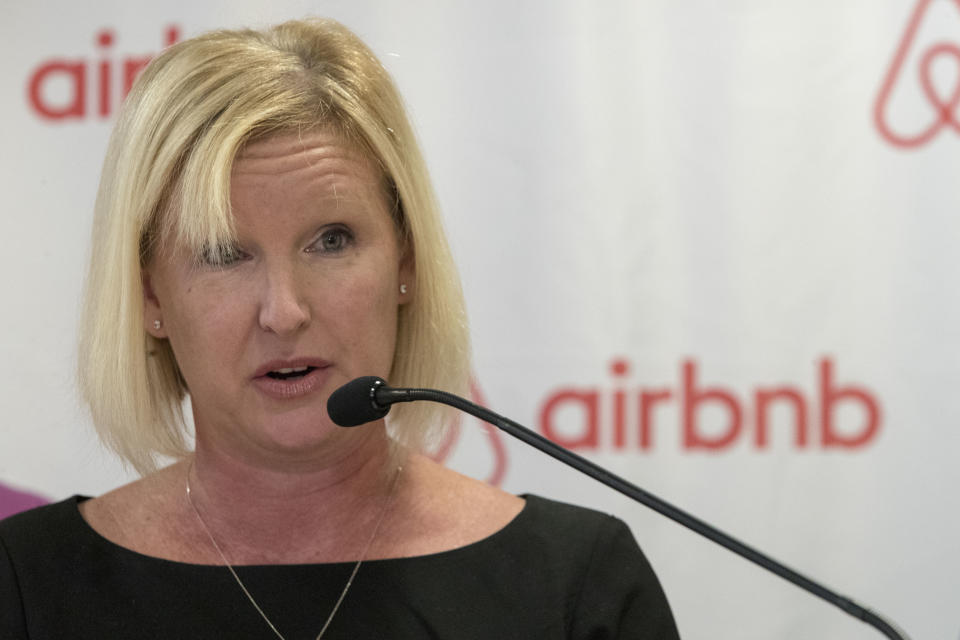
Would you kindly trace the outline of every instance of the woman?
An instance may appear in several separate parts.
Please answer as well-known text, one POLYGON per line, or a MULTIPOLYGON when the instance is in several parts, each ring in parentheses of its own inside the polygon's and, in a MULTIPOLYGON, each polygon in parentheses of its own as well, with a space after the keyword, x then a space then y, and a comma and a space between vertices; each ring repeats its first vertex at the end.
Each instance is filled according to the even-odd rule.
POLYGON ((147 67, 128 98, 111 141, 98 198, 80 353, 82 389, 103 439, 144 477, 96 499, 76 498, 14 517, 0 525, 0 637, 151 638, 643 638, 676 637, 676 629, 658 582, 623 523, 599 514, 533 497, 515 497, 443 468, 417 452, 430 425, 443 424, 430 406, 398 406, 392 422, 340 430, 325 415, 329 393, 359 375, 379 375, 398 385, 462 389, 468 368, 463 305, 422 159, 393 84, 373 54, 351 33, 333 21, 288 22, 266 31, 214 32, 173 46, 147 67), (182 401, 188 398, 196 440, 189 449, 182 401), (175 460, 158 471, 158 457, 175 460))

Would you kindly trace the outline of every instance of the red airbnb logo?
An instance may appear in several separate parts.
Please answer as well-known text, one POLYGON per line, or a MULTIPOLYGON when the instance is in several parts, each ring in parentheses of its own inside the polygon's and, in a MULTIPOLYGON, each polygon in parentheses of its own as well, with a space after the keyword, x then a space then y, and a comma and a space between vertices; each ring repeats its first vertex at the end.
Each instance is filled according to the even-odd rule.
MULTIPOLYGON (((55 58, 42 62, 29 76, 27 90, 28 104, 37 115, 46 120, 59 121, 86 118, 94 109, 100 117, 106 118, 112 113, 115 107, 129 92, 137 76, 150 61, 154 55, 129 56, 118 60, 111 53, 116 39, 112 30, 105 29, 96 34, 95 42, 98 52, 98 61, 92 62, 84 58, 55 58), (88 93, 96 96, 95 100, 88 99, 88 93)), ((179 26, 169 26, 164 37, 164 45, 168 46, 178 42, 180 35, 179 26)))
POLYGON ((704 384, 697 361, 691 359, 682 361, 678 384, 628 388, 625 382, 631 368, 626 360, 618 359, 611 364, 612 383, 603 387, 565 387, 554 390, 545 400, 539 412, 539 429, 548 438, 567 448, 584 451, 597 451, 602 449, 651 451, 656 448, 657 437, 675 436, 684 452, 729 450, 740 442, 750 442, 755 450, 770 450, 773 427, 772 415, 775 410, 792 413, 792 419, 776 430, 792 432, 792 447, 798 449, 849 450, 867 447, 878 436, 882 416, 880 404, 873 392, 861 385, 839 382, 833 358, 823 358, 816 364, 814 394, 805 393, 799 386, 783 384, 757 386, 745 394, 717 384, 704 384), (664 423, 663 409, 674 411, 679 423, 674 427, 664 423), (708 425, 704 413, 723 416, 720 425, 708 425))
MULTIPOLYGON (((815 364, 812 389, 788 383, 762 384, 741 391, 713 382, 704 382, 700 364, 694 358, 681 361, 677 383, 652 386, 629 385, 631 364, 620 357, 609 364, 610 381, 600 386, 565 386, 551 390, 541 401, 537 416, 537 428, 545 437, 566 448, 588 454, 599 452, 655 451, 665 438, 672 438, 682 452, 725 452, 743 444, 757 452, 771 451, 775 440, 795 450, 854 451, 869 447, 881 432, 883 413, 879 397, 867 386, 842 380, 832 357, 823 357, 815 364)), ((491 426, 476 420, 486 430, 491 462, 486 482, 500 486, 509 467, 504 435, 491 426)), ((460 421, 447 434, 431 456, 441 462, 449 459, 460 438, 460 421)), ((472 379, 470 397, 475 403, 486 405, 478 384, 472 379)))
MULTIPOLYGON (((491 450, 493 461, 485 482, 495 486, 500 486, 504 479, 507 469, 507 451, 503 441, 503 436, 498 429, 486 423, 480 422, 486 433, 491 450)), ((459 439, 463 414, 458 413, 457 422, 448 430, 439 446, 432 456, 436 461, 443 462, 448 458, 459 439)), ((486 406, 486 402, 478 384, 474 378, 470 380, 470 400, 482 406, 486 406)))
MULTIPOLYGON (((918 64, 919 86, 927 103, 932 107, 932 119, 916 131, 896 131, 890 123, 888 109, 891 95, 902 76, 906 60, 914 45, 919 27, 933 0, 919 0, 909 21, 889 67, 874 106, 874 121, 879 132, 889 143, 902 148, 914 148, 924 145, 947 126, 960 134, 960 123, 955 115, 960 104, 960 46, 953 42, 936 42, 920 54, 918 64), (933 83, 933 64, 939 60, 951 61, 957 69, 957 78, 950 92, 945 93, 933 83)), ((960 11, 960 0, 951 0, 955 7, 960 11)))

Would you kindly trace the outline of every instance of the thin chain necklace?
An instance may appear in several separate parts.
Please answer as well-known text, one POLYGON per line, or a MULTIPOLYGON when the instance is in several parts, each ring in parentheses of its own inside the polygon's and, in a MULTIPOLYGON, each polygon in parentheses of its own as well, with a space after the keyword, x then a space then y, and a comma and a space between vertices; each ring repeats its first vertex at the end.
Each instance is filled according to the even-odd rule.
MULTIPOLYGON (((286 640, 258 604, 240 578, 226 557, 193 501, 190 482, 190 474, 194 467, 192 460, 186 476, 186 497, 200 524, 223 563, 247 598, 276 636, 282 640, 286 640)), ((321 639, 332 621, 351 586, 376 537, 393 496, 403 466, 398 466, 371 535, 360 557, 356 563, 344 587, 319 633, 316 640, 321 639)))

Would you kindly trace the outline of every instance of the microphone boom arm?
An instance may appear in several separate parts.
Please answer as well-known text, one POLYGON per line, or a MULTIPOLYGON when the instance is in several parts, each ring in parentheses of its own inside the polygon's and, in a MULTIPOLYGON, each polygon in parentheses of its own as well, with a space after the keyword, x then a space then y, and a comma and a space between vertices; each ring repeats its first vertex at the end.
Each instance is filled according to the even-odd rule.
POLYGON ((909 640, 909 636, 891 621, 797 572, 707 523, 648 492, 598 465, 568 450, 518 423, 454 394, 432 389, 395 389, 383 385, 371 390, 371 398, 376 406, 383 409, 396 402, 427 401, 437 402, 459 409, 495 426, 505 432, 684 526, 831 604, 876 629, 892 640, 909 640))

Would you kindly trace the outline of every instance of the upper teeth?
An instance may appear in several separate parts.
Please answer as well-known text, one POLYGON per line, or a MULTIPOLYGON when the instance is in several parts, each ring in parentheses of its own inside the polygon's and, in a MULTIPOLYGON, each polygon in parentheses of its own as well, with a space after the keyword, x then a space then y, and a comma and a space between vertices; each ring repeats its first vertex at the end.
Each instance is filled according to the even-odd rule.
POLYGON ((310 367, 306 366, 301 366, 303 367, 287 368, 283 368, 276 370, 277 373, 284 374, 289 374, 289 373, 305 371, 310 367))

